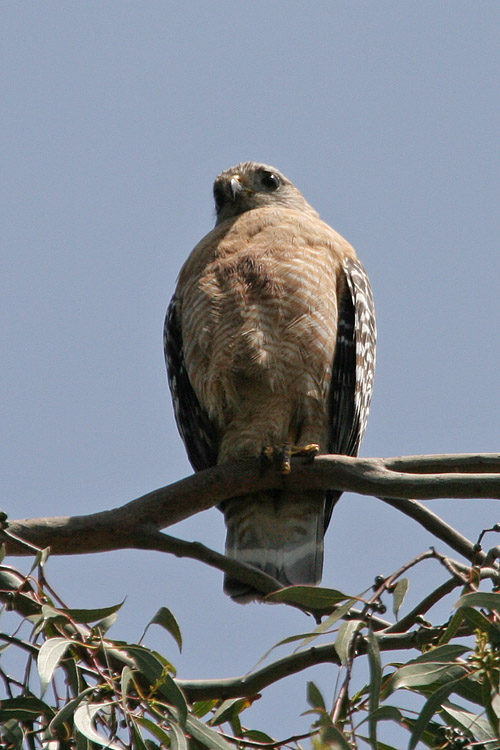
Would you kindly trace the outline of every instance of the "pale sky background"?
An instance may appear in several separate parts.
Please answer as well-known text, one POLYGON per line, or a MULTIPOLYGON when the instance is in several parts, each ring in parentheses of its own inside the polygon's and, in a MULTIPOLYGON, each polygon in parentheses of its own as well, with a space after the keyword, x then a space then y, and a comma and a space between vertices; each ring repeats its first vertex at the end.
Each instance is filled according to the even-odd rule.
MULTIPOLYGON (((2 182, 1 263, 1 504, 12 518, 86 513, 109 509, 191 473, 175 424, 163 365, 162 322, 180 267, 195 243, 213 227, 212 181, 221 170, 248 159, 272 163, 293 180, 322 217, 354 244, 371 277, 378 315, 379 351, 373 408, 362 452, 364 456, 499 450, 499 280, 500 4, 493 1, 383 1, 166 2, 162 1, 4 2, 0 5, 2 182)), ((50 560, 49 579, 72 606, 105 606, 128 597, 110 637, 137 640, 147 621, 162 604, 177 614, 186 645, 180 658, 169 636, 157 627, 146 642, 172 658, 182 678, 227 677, 247 672, 270 646, 282 638, 312 628, 313 622, 293 609, 258 605, 238 606, 222 595, 222 574, 195 562, 154 553, 126 551, 50 560)), ((327 536, 324 584, 355 594, 370 586, 376 573, 388 574, 434 541, 412 521, 374 499, 346 494, 337 507, 327 536)), ((242 717, 244 722, 281 738, 309 728, 304 683, 311 678, 331 697, 338 668, 325 666, 276 685, 242 717)), ((471 538, 500 519, 495 501, 448 501, 430 502, 430 507, 471 538)), ((174 534, 223 550, 224 524, 215 508, 169 530, 174 534)), ((445 576, 433 562, 412 577, 409 605, 445 576)), ((28 560, 12 560, 27 570, 28 560)))

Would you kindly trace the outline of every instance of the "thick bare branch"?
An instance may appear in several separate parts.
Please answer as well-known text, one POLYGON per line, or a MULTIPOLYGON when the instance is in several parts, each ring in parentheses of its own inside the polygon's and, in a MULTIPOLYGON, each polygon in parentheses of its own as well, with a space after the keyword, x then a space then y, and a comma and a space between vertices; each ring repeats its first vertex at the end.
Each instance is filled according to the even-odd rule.
MULTIPOLYGON (((215 698, 227 699, 237 697, 249 697, 257 694, 270 685, 286 677, 304 670, 317 664, 324 663, 340 664, 340 660, 333 644, 324 644, 284 657, 252 673, 240 677, 217 680, 177 680, 177 684, 182 688, 189 701, 208 700, 215 698)), ((378 644, 381 651, 407 650, 414 648, 418 649, 434 640, 441 632, 439 628, 427 628, 403 634, 385 635, 377 635, 378 644)), ((356 650, 356 657, 366 653, 367 646, 364 638, 360 636, 356 650)))
POLYGON ((31 550, 14 539, 12 534, 40 547, 50 546, 53 554, 80 554, 124 548, 144 548, 147 535, 151 530, 164 528, 230 498, 266 489, 335 489, 379 497, 411 516, 470 560, 472 544, 420 504, 408 498, 430 499, 437 498, 500 498, 500 454, 465 454, 458 456, 419 456, 383 459, 379 458, 354 458, 346 456, 319 456, 312 462, 299 458, 294 459, 292 475, 283 475, 272 467, 263 471, 259 460, 214 467, 152 492, 115 509, 84 516, 44 518, 10 521, 9 534, 0 534, 0 540, 5 542, 9 554, 22 555, 32 554, 31 550), (440 473, 427 473, 438 469, 440 473))

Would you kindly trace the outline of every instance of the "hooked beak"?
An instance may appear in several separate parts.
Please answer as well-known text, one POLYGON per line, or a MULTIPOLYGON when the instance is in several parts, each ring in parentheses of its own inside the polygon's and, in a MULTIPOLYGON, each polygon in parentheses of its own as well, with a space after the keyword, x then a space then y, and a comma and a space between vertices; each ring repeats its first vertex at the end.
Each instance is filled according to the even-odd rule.
POLYGON ((245 190, 241 182, 241 176, 237 175, 232 177, 229 183, 229 189, 231 196, 233 202, 239 194, 245 190))

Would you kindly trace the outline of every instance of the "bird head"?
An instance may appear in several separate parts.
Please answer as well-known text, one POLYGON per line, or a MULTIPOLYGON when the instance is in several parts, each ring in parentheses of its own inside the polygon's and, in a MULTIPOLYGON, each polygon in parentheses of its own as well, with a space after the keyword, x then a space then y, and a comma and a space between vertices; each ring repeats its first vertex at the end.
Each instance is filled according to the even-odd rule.
POLYGON ((293 183, 274 167, 253 162, 244 162, 223 172, 216 178, 213 189, 217 218, 217 224, 250 210, 270 206, 279 206, 307 211, 316 213, 293 183))

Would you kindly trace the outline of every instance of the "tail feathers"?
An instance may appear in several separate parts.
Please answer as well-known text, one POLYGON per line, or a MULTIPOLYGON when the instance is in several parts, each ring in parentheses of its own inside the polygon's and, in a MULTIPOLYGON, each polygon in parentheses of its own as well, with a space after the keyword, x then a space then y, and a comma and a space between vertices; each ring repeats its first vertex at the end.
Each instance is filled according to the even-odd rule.
MULTIPOLYGON (((296 584, 317 584, 321 579, 323 563, 323 545, 325 502, 323 493, 310 493, 306 495, 274 493, 263 493, 236 499, 228 503, 224 510, 227 529, 226 555, 236 560, 252 565, 277 579, 284 586, 296 584)), ((236 601, 244 603, 260 598, 259 591, 227 575, 224 582, 224 592, 236 601)))

